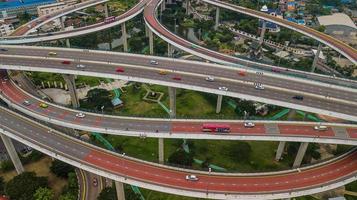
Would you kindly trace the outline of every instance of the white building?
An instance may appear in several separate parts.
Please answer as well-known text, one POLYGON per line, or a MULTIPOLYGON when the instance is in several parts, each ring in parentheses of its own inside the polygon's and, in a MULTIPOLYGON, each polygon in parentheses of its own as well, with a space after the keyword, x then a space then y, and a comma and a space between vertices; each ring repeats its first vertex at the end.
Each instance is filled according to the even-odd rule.
POLYGON ((58 10, 62 10, 68 7, 69 5, 66 4, 62 2, 58 3, 56 3, 40 6, 37 7, 37 12, 39 17, 43 16, 44 15, 50 14, 60 11, 58 10))
POLYGON ((0 35, 1 37, 10 35, 14 30, 14 28, 12 24, 7 24, 2 21, 0 21, 0 35))

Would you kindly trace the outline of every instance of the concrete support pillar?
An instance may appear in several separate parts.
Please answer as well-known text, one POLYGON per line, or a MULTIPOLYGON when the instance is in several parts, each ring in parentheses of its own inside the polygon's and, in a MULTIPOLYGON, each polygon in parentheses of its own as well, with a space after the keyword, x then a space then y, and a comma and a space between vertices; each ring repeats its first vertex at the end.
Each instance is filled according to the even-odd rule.
POLYGON ((2 140, 4 144, 8 154, 9 155, 12 162, 15 167, 17 173, 20 174, 25 171, 22 164, 20 160, 13 144, 11 138, 3 134, 0 134, 2 140))
POLYGON ((300 167, 301 164, 304 156, 305 154, 309 143, 307 142, 302 142, 300 145, 297 155, 293 164, 293 168, 295 168, 300 167))
POLYGON ((128 52, 128 48, 127 35, 125 22, 121 24, 122 37, 123 41, 123 46, 124 52, 128 52))
POLYGON ((259 42, 259 44, 262 45, 263 43, 264 38, 266 30, 266 21, 264 20, 262 20, 262 26, 259 42))
POLYGON ((217 30, 219 25, 219 21, 220 9, 219 7, 216 7, 216 10, 215 23, 214 29, 217 30))
POLYGON ((316 68, 318 60, 319 60, 319 56, 322 48, 322 44, 320 43, 319 43, 317 51, 313 61, 311 72, 314 72, 316 68))
POLYGON ((169 42, 168 45, 168 57, 172 57, 173 55, 173 49, 171 44, 169 42))
POLYGON ((172 0, 167 0, 167 4, 172 4, 172 0))
POLYGON ((161 164, 164 164, 164 138, 159 138, 158 141, 159 159, 159 163, 161 164))
POLYGON ((76 90, 75 80, 75 76, 74 75, 64 74, 62 75, 68 87, 70 93, 72 105, 73 108, 78 108, 80 106, 79 101, 76 90))
POLYGON ((166 5, 164 0, 161 4, 161 9, 163 12, 166 8, 166 5))
POLYGON ((115 185, 117 194, 117 199, 120 200, 125 200, 124 185, 122 182, 115 181, 115 185))
POLYGON ((60 19, 61 31, 64 31, 65 30, 65 26, 64 21, 65 21, 65 17, 60 17, 59 21, 60 19))
POLYGON ((66 47, 69 48, 71 47, 70 41, 67 37, 66 42, 66 47))
POLYGON ((108 9, 108 4, 106 3, 105 2, 104 7, 105 17, 108 17, 109 16, 108 9))
POLYGON ((188 11, 189 7, 189 0, 186 0, 185 7, 186 11, 186 15, 190 14, 189 13, 188 11))
POLYGON ((148 28, 149 43, 150 55, 153 55, 154 53, 154 49, 153 44, 154 46, 153 42, 154 44, 153 37, 153 32, 149 29, 148 28))
POLYGON ((176 116, 176 88, 172 87, 167 88, 169 89, 170 106, 170 116, 171 118, 175 118, 176 116))
POLYGON ((218 95, 217 99, 216 112, 216 113, 220 113, 222 104, 222 100, 223 96, 222 95, 218 95))
POLYGON ((282 155, 282 154, 284 151, 286 144, 286 142, 285 141, 281 141, 280 143, 279 141, 279 144, 276 154, 275 160, 278 161, 281 159, 282 155))

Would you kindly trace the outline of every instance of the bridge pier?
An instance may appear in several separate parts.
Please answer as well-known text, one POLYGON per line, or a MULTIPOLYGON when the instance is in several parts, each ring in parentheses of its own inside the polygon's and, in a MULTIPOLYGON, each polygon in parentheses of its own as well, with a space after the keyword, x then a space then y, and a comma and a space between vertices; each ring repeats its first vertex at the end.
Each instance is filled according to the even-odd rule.
POLYGON ((263 44, 264 40, 264 38, 266 30, 266 21, 264 20, 262 20, 263 24, 262 22, 262 29, 261 30, 259 42, 260 46, 263 44))
POLYGON ((25 171, 24 170, 23 166, 21 162, 11 139, 7 136, 3 134, 0 134, 2 140, 5 146, 7 152, 10 157, 10 158, 12 162, 15 167, 17 174, 20 174, 25 171))
POLYGON ((69 48, 71 47, 70 41, 67 37, 66 42, 66 47, 69 48))
POLYGON ((164 164, 164 138, 159 138, 158 140, 158 144, 159 158, 159 162, 160 164, 164 164))
POLYGON ((318 48, 313 61, 311 72, 314 72, 316 68, 318 60, 319 60, 319 56, 322 48, 322 44, 320 43, 319 42, 318 48))
POLYGON ((125 22, 124 21, 121 25, 122 36, 123 44, 123 48, 124 52, 128 52, 128 46, 127 35, 125 22))
POLYGON ((68 74, 64 74, 62 75, 68 87, 70 93, 72 105, 73 108, 78 108, 80 106, 78 97, 76 92, 75 77, 76 76, 68 74))
POLYGON ((166 5, 164 0, 161 4, 161 11, 164 11, 166 9, 166 5))
POLYGON ((302 142, 300 145, 297 155, 293 164, 293 168, 295 168, 300 167, 301 164, 304 156, 305 154, 309 143, 307 142, 302 142))
POLYGON ((170 118, 175 118, 176 116, 176 88, 172 87, 169 87, 168 90, 169 90, 170 106, 170 118))
POLYGON ((168 44, 168 57, 173 57, 173 48, 171 44, 169 42, 168 44))
POLYGON ((117 199, 120 200, 125 200, 124 185, 122 182, 115 181, 115 185, 117 194, 117 199))
POLYGON ((280 141, 279 144, 278 148, 276 153, 275 160, 278 161, 281 159, 283 151, 284 151, 286 145, 286 141, 280 141))
POLYGON ((109 16, 108 9, 108 4, 106 3, 105 2, 104 7, 105 17, 108 17, 109 16))
POLYGON ((150 52, 149 50, 150 55, 153 55, 154 53, 154 48, 153 44, 154 46, 153 42, 154 44, 153 38, 154 40, 153 32, 148 28, 147 27, 147 31, 149 38, 149 48, 150 52))
POLYGON ((220 9, 221 8, 217 7, 216 8, 215 23, 214 30, 217 30, 219 25, 219 21, 220 9))
POLYGON ((222 95, 218 95, 217 99, 216 112, 216 113, 220 113, 222 104, 222 100, 223 96, 222 95))
POLYGON ((65 29, 64 20, 65 22, 65 17, 64 16, 59 18, 61 27, 61 31, 64 31, 65 29))

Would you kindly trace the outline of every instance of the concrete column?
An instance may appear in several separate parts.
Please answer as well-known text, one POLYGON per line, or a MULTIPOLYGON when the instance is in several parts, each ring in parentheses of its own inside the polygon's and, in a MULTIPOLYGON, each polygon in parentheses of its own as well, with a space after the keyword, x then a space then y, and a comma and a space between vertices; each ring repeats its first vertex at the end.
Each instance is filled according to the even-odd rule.
POLYGON ((67 37, 66 42, 66 47, 69 48, 71 47, 70 41, 67 37))
POLYGON ((214 30, 217 30, 219 25, 219 21, 220 9, 219 7, 216 7, 216 11, 215 22, 214 30))
POLYGON ((172 87, 167 88, 169 89, 170 106, 170 116, 171 118, 175 118, 176 116, 176 88, 172 87))
POLYGON ((164 138, 159 138, 158 141, 159 159, 159 163, 161 164, 164 164, 164 138))
POLYGON ((263 43, 264 38, 266 30, 266 21, 264 20, 262 20, 263 24, 262 22, 262 26, 259 42, 259 44, 262 45, 263 43))
POLYGON ((128 45, 127 38, 126 27, 125 22, 121 24, 122 37, 123 41, 123 46, 124 52, 127 52, 128 50, 128 45))
POLYGON ((172 4, 172 0, 167 0, 167 4, 172 4))
POLYGON ((22 164, 16 151, 11 139, 7 136, 3 134, 0 134, 2 140, 4 144, 8 154, 9 155, 12 162, 15 167, 17 173, 20 174, 25 171, 22 164))
POLYGON ((223 96, 222 95, 218 95, 217 99, 216 112, 216 113, 220 113, 222 104, 222 98, 223 96))
POLYGON ((124 185, 122 182, 115 181, 115 185, 117 194, 117 199, 120 200, 125 200, 124 185))
POLYGON ((65 17, 60 17, 59 21, 60 19, 61 31, 63 31, 65 30, 64 20, 65 22, 65 17))
POLYGON ((319 60, 319 56, 322 48, 322 44, 320 43, 319 43, 317 51, 313 61, 311 72, 314 72, 316 68, 318 60, 319 60))
POLYGON ((168 57, 172 57, 173 55, 173 49, 171 44, 169 42, 168 45, 168 57))
POLYGON ((108 17, 109 16, 108 11, 108 4, 106 3, 105 2, 104 7, 105 17, 108 17))
POLYGON ((279 144, 276 154, 275 160, 278 161, 281 159, 282 155, 282 154, 284 151, 286 144, 286 142, 285 141, 281 141, 280 143, 279 141, 279 144))
POLYGON ((74 75, 64 74, 62 75, 68 87, 70 93, 71 99, 72 104, 73 108, 78 108, 80 106, 79 101, 76 90, 75 80, 75 76, 74 75))
POLYGON ((148 28, 149 43, 150 55, 153 55, 154 53, 154 49, 153 44, 154 46, 153 41, 154 43, 153 38, 153 32, 149 29, 148 28))
POLYGON ((293 168, 295 168, 300 167, 301 164, 304 156, 305 154, 309 143, 307 142, 302 142, 300 145, 297 155, 293 164, 293 168))
POLYGON ((186 15, 190 14, 189 13, 188 11, 189 7, 189 0, 186 0, 185 8, 186 10, 186 15))
POLYGON ((166 8, 165 2, 164 0, 161 4, 161 9, 163 12, 166 8))

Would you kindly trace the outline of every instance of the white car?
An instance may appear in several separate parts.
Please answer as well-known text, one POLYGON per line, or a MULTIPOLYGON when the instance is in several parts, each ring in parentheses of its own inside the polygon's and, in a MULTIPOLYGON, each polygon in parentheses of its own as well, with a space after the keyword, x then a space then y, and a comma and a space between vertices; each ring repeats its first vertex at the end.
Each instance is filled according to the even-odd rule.
POLYGON ((220 87, 217 89, 224 91, 228 91, 228 88, 226 87, 220 87))
POLYGON ((191 175, 186 175, 186 180, 191 181, 197 181, 200 179, 195 175, 189 174, 191 175))
POLYGON ((262 90, 264 90, 264 86, 261 84, 255 84, 255 89, 262 90))
POLYGON ((84 118, 85 116, 85 114, 81 112, 79 113, 78 114, 77 112, 76 117, 80 118, 84 118))
POLYGON ((329 128, 327 126, 319 125, 315 126, 314 125, 314 130, 319 131, 325 131, 329 128))
POLYGON ((245 122, 244 125, 246 128, 251 128, 255 127, 255 124, 251 122, 245 122))
POLYGON ((150 60, 150 64, 157 65, 158 65, 158 62, 154 60, 150 60))
POLYGON ((28 106, 32 105, 31 104, 30 101, 26 100, 24 102, 23 100, 23 105, 28 106))
POLYGON ((207 76, 205 79, 206 81, 213 82, 215 80, 213 76, 207 76))
POLYGON ((81 64, 79 64, 75 67, 80 68, 85 68, 85 65, 81 64))

